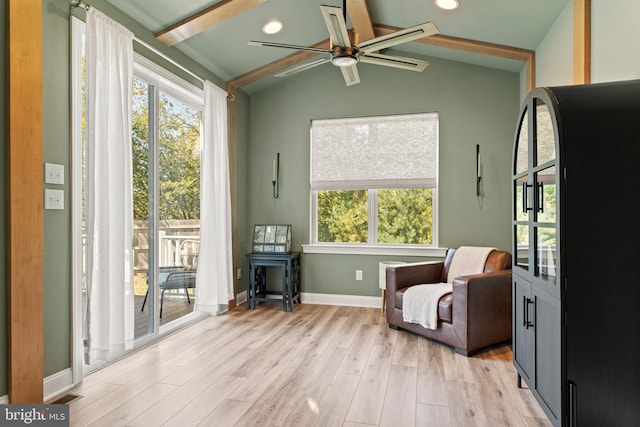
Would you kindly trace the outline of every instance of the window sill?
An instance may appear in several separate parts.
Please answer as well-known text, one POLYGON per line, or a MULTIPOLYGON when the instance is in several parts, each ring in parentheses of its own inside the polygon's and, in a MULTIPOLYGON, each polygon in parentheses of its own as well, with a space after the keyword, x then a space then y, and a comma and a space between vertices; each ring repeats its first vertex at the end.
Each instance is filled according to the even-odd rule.
POLYGON ((381 246, 359 245, 337 244, 311 244, 302 246, 304 254, 334 254, 357 255, 381 255, 404 256, 446 257, 447 248, 442 248, 411 246, 381 246))

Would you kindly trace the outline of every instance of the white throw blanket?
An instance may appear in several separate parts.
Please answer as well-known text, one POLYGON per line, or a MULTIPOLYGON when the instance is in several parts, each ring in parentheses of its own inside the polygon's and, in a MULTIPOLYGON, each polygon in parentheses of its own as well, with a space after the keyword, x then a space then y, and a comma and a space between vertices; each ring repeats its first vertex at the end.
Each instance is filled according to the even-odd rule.
POLYGON ((452 283, 437 283, 435 284, 427 284, 415 285, 406 290, 403 297, 403 321, 410 323, 416 323, 426 328, 433 329, 437 329, 438 315, 438 301, 444 295, 452 292, 452 283))
POLYGON ((483 273, 488 255, 496 248, 482 247, 469 247, 461 246, 456 251, 450 266, 447 279, 448 283, 423 284, 411 286, 404 294, 403 299, 403 321, 410 323, 416 323, 426 328, 433 329, 437 329, 438 315, 438 302, 442 296, 452 292, 452 282, 455 277, 483 273))
POLYGON ((447 279, 447 283, 452 283, 454 278, 456 277, 483 273, 488 255, 497 248, 485 247, 479 247, 461 246, 456 251, 450 266, 447 279))

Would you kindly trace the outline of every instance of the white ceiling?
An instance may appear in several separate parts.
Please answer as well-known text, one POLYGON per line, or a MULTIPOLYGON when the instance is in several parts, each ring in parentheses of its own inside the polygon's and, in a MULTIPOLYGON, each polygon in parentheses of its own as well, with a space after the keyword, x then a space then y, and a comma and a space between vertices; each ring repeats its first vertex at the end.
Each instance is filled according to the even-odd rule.
MULTIPOLYGON (((175 45, 179 49, 223 79, 229 80, 295 52, 288 49, 248 46, 248 40, 270 41, 299 45, 312 45, 329 37, 319 6, 324 4, 342 7, 343 2, 339 0, 269 0, 175 45), (262 33, 261 28, 268 21, 274 17, 284 22, 284 28, 279 34, 269 36, 262 33)), ((373 23, 404 28, 432 20, 443 35, 452 36, 531 50, 535 49, 569 0, 461 0, 461 6, 455 11, 439 10, 434 4, 434 0, 367 0, 373 23)), ((107 0, 112 4, 155 33, 219 2, 208 0, 107 0)), ((405 56, 436 57, 517 72, 523 68, 523 62, 427 45, 415 42, 410 42, 395 47, 405 56)))

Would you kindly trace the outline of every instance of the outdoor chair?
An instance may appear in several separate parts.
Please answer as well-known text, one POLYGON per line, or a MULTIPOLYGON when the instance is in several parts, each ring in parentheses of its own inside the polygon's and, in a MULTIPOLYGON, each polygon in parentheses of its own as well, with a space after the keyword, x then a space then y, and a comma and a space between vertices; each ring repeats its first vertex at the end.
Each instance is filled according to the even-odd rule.
MULTIPOLYGON (((160 282, 159 286, 161 290, 161 298, 160 317, 162 319, 164 294, 168 290, 184 290, 189 304, 191 303, 189 292, 189 289, 195 289, 196 285, 196 272, 192 270, 186 270, 184 267, 178 266, 172 267, 160 267, 160 272, 159 276, 160 282)), ((141 311, 143 311, 148 297, 149 291, 147 290, 142 306, 141 311)))

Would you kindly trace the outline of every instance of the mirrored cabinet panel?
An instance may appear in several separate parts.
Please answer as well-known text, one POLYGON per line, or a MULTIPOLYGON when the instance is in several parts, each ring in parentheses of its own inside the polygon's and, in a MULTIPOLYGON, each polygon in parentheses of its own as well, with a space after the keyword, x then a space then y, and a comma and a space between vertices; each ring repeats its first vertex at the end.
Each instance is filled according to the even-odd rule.
POLYGON ((550 114, 549 107, 544 103, 542 99, 535 99, 536 109, 536 123, 535 128, 536 154, 535 165, 542 165, 550 161, 553 161, 556 157, 555 151, 556 147, 556 142, 554 134, 554 129, 550 114))

